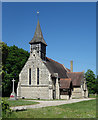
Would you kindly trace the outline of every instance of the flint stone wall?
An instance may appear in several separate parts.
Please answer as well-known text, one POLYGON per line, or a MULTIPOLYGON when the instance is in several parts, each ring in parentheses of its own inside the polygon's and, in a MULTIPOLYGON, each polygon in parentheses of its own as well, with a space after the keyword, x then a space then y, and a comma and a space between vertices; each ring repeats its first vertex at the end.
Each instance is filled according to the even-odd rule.
POLYGON ((18 85, 17 91, 17 95, 21 97, 35 98, 48 99, 50 98, 48 97, 52 98, 52 92, 49 92, 49 83, 52 83, 50 75, 51 75, 47 68, 40 57, 37 54, 35 50, 30 56, 28 60, 22 70, 20 74, 19 75, 19 81, 21 85, 19 87, 18 85), (31 85, 29 85, 29 68, 31 68, 31 85), (37 85, 37 68, 39 68, 39 85, 37 85), (43 85, 43 88, 42 86, 40 87, 38 86, 43 85), (20 88, 21 86, 21 90, 20 88), (26 85, 28 86, 25 86, 26 85), (24 86, 26 87, 23 87, 24 86), (31 86, 33 87, 30 87, 31 86))
POLYGON ((49 99, 49 91, 48 87, 31 87, 27 86, 29 87, 21 87, 21 92, 22 90, 21 95, 23 97, 28 98, 39 99, 37 98, 44 99, 49 99))
POLYGON ((72 92, 72 98, 83 98, 82 94, 82 90, 80 86, 80 88, 75 88, 75 86, 72 92))
POLYGON ((68 100, 69 99, 69 95, 60 95, 60 99, 67 99, 68 100))

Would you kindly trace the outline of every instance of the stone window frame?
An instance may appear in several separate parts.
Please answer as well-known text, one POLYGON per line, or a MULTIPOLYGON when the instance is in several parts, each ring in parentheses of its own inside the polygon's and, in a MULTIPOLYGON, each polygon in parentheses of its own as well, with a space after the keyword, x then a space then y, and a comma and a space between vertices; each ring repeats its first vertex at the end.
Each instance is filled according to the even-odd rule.
POLYGON ((31 85, 31 69, 30 67, 28 71, 29 75, 28 73, 29 81, 29 85, 31 85))
POLYGON ((37 66, 37 85, 39 85, 39 68, 37 66))

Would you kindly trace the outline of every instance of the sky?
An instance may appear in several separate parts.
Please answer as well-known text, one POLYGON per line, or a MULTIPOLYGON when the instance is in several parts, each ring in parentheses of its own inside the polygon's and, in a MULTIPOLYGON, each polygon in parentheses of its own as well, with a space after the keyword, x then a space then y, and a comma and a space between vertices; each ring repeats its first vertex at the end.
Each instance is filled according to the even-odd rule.
POLYGON ((39 17, 40 25, 42 30, 43 36, 47 44, 47 49, 46 56, 60 63, 66 65, 64 66, 70 69, 70 61, 73 60, 73 71, 76 72, 80 72, 82 71, 87 72, 88 69, 91 69, 96 75, 96 3, 94 2, 42 2, 4 2, 2 8, 2 41, 4 41, 8 46, 12 46, 15 45, 26 50, 30 52, 30 47, 29 43, 33 37, 36 27, 38 18, 37 13, 38 9, 39 11, 39 17))

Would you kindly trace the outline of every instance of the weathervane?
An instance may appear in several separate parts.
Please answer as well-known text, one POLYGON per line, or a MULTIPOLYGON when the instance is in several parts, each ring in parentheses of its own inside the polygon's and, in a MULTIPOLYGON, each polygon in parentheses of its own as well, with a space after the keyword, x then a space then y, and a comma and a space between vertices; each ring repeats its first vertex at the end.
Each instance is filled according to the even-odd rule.
POLYGON ((37 12, 37 17, 39 20, 39 9, 37 12))

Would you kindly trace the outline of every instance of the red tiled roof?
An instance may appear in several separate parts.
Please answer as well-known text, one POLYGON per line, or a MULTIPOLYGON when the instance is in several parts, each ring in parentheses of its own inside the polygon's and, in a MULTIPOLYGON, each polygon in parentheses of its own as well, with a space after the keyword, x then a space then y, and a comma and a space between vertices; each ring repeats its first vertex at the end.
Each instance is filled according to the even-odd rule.
POLYGON ((68 77, 71 78, 73 85, 74 86, 80 86, 81 85, 81 81, 84 77, 84 73, 82 72, 67 72, 68 77))
POLYGON ((64 89, 62 88, 67 89, 69 89, 71 85, 71 81, 72 83, 71 78, 64 78, 66 79, 62 78, 60 80, 60 89, 64 89))

